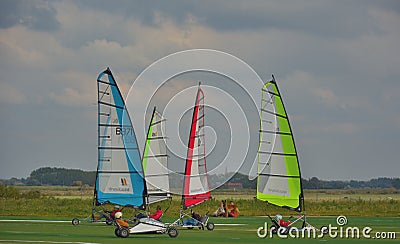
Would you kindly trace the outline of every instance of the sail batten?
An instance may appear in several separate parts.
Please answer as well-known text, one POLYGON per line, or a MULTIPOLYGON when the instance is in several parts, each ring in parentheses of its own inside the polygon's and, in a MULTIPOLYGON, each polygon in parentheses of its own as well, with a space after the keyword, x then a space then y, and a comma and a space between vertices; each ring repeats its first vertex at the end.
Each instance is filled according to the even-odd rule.
POLYGON ((283 102, 282 98, 275 80, 266 83, 262 89, 262 96, 260 114, 260 134, 258 156, 258 170, 257 193, 257 198, 268 203, 300 212, 304 209, 303 202, 303 191, 301 185, 301 177, 298 157, 290 124, 283 102), (270 120, 263 119, 264 117, 274 118, 270 120), (275 140, 269 140, 272 135, 275 140), (264 136, 269 139, 263 139, 264 136), (265 143, 269 141, 274 143, 265 143))

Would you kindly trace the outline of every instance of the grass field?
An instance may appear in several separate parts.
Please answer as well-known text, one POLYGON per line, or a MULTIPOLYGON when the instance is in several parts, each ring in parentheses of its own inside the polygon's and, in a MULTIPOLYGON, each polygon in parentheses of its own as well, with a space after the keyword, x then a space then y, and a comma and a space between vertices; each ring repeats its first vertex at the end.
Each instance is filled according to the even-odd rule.
MULTIPOLYGON (((303 243, 318 243, 322 242, 335 243, 392 243, 399 242, 400 238, 400 218, 378 218, 356 217, 349 217, 347 226, 356 227, 364 227, 368 226, 372 228, 371 236, 374 236, 376 232, 396 232, 397 239, 352 239, 338 238, 334 239, 326 236, 322 239, 292 239, 294 238, 283 239, 278 237, 261 239, 257 235, 257 229, 265 224, 266 217, 240 217, 236 219, 214 218, 212 220, 216 225, 214 231, 200 230, 196 229, 190 230, 180 229, 179 234, 177 238, 171 238, 167 235, 161 234, 132 235, 125 239, 114 237, 114 227, 99 223, 83 223, 77 226, 72 226, 68 219, 67 222, 48 223, 23 221, 19 222, 12 222, 5 220, 10 218, 0 217, 0 243, 32 243, 36 242, 45 243, 130 243, 134 242, 147 243, 191 243, 195 244, 214 243, 286 243, 290 242, 303 243), (244 225, 234 226, 228 224, 242 224, 244 225)), ((331 224, 337 226, 335 217, 309 218, 309 222, 317 226, 327 225, 331 224)), ((174 220, 171 218, 164 218, 163 221, 168 222, 174 220)), ((13 218, 16 219, 30 219, 26 217, 13 218)), ((51 217, 46 220, 54 220, 51 217)))
MULTIPOLYGON (((118 238, 114 235, 114 227, 99 223, 82 223, 77 226, 71 226, 71 219, 75 217, 83 218, 89 216, 92 204, 92 188, 52 186, 48 187, 19 187, 19 192, 40 191, 41 196, 36 199, 1 199, 0 204, 0 243, 129 243, 135 241, 142 243, 210 243, 286 243, 290 242, 303 243, 318 243, 322 242, 337 243, 389 243, 400 242, 400 194, 395 190, 309 190, 305 192, 306 206, 309 217, 308 221, 317 227, 332 225, 337 226, 336 219, 337 215, 346 215, 348 220, 348 227, 372 227, 371 237, 380 232, 394 232, 398 239, 358 239, 330 238, 329 235, 321 239, 306 238, 301 240, 292 238, 284 239, 278 237, 261 239, 257 235, 257 229, 265 225, 266 217, 257 217, 266 213, 273 215, 278 213, 287 216, 293 214, 293 212, 272 206, 268 206, 263 202, 254 199, 254 190, 241 190, 237 191, 219 190, 211 192, 214 198, 195 208, 199 213, 212 212, 217 208, 221 199, 234 200, 241 210, 241 216, 236 219, 214 218, 210 221, 216 223, 214 231, 189 230, 183 229, 179 231, 179 236, 173 239, 166 235, 149 234, 143 235, 133 235, 126 239, 118 238), (44 222, 35 220, 48 220, 44 222)), ((169 209, 164 215, 163 222, 172 222, 179 214, 180 196, 174 196, 169 209)), ((124 216, 131 216, 131 208, 124 210, 124 216)), ((162 205, 164 210, 168 204, 164 201, 162 205)), ((112 205, 106 207, 111 209, 112 205)))
MULTIPOLYGON (((351 189, 347 190, 305 190, 305 205, 308 214, 312 216, 333 216, 344 215, 348 216, 389 217, 400 217, 400 195, 399 190, 393 189, 362 189, 354 190, 351 189)), ((84 217, 88 216, 92 207, 93 191, 92 187, 87 186, 79 187, 55 186, 17 186, 18 191, 22 193, 27 193, 31 191, 41 192, 36 198, 5 198, 0 201, 0 216, 45 216, 84 217)), ((255 216, 264 215, 268 213, 272 215, 276 214, 291 215, 290 211, 269 205, 255 199, 255 190, 213 190, 212 195, 213 199, 206 202, 195 209, 201 213, 212 212, 220 205, 220 199, 234 200, 240 211, 240 216, 255 216)), ((181 197, 174 194, 171 204, 165 201, 161 204, 163 209, 170 208, 164 217, 172 217, 179 212, 181 197)), ((111 205, 105 208, 111 210, 113 206, 111 205)))
MULTIPOLYGON (((385 200, 389 199, 400 200, 400 190, 392 189, 347 189, 345 190, 304 190, 304 195, 306 200, 314 201, 325 200, 385 200)), ((82 186, 15 186, 21 192, 25 192, 35 190, 40 191, 41 194, 45 196, 49 196, 61 198, 93 198, 93 187, 86 185, 82 186)), ((256 193, 255 189, 223 190, 218 189, 211 192, 213 196, 216 200, 224 199, 253 199, 256 193)))

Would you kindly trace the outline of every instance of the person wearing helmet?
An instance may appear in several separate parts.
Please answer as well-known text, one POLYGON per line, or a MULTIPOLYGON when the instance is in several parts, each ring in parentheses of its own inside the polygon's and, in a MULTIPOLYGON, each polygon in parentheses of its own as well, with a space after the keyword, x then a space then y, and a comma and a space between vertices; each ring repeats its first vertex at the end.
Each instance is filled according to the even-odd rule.
POLYGON ((283 217, 282 216, 278 214, 278 215, 275 216, 275 217, 278 222, 280 226, 285 227, 289 226, 291 222, 289 220, 287 221, 283 220, 283 217))
POLYGON ((160 205, 158 205, 156 209, 156 212, 150 215, 149 217, 154 219, 157 220, 158 220, 162 217, 163 213, 160 205))
POLYGON ((128 221, 124 220, 122 220, 122 212, 116 212, 115 215, 116 222, 122 227, 129 227, 129 225, 128 221))
POLYGON ((117 212, 121 212, 120 208, 117 204, 116 206, 115 204, 114 209, 110 214, 110 216, 114 219, 115 219, 115 215, 117 212))

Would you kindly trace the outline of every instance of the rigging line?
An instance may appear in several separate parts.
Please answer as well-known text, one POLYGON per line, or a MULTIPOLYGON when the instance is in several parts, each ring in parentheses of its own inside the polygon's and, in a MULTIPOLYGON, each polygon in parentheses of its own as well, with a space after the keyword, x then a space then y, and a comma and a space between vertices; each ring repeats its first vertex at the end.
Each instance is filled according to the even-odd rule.
POLYGON ((272 98, 268 100, 263 98, 262 101, 264 101, 266 103, 270 104, 274 104, 272 100, 272 98))
MULTIPOLYGON (((107 87, 103 93, 100 99, 98 100, 102 100, 105 95, 105 94, 109 88, 111 86, 107 86, 107 87)), ((103 91, 98 91, 101 92, 103 91)))
MULTIPOLYGON (((98 90, 99 93, 107 95, 110 95, 110 93, 106 91, 105 91, 98 90)), ((106 90, 109 88, 107 86, 106 90)))

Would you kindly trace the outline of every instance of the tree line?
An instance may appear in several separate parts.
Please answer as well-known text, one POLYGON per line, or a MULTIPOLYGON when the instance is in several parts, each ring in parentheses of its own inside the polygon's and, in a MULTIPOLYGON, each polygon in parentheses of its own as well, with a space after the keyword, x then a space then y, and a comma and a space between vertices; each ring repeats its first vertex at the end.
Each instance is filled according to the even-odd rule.
POLYGON ((96 171, 85 171, 78 169, 71 169, 52 167, 42 167, 31 172, 29 177, 20 179, 14 178, 7 180, 0 180, 0 184, 7 185, 25 185, 29 186, 52 185, 64 186, 83 185, 94 185, 96 176, 96 171))
MULTIPOLYGON (((29 177, 20 179, 14 178, 6 180, 0 180, 0 185, 26 185, 30 186, 51 185, 61 185, 65 186, 84 185, 88 185, 93 186, 95 183, 96 175, 96 171, 85 171, 78 169, 71 169, 52 167, 42 167, 31 172, 29 177)), ((322 180, 315 177, 307 179, 302 179, 302 183, 303 189, 349 189, 372 188, 393 188, 400 189, 400 178, 391 178, 385 177, 377 178, 365 181, 351 180, 344 181, 340 180, 322 180)), ((249 180, 247 175, 236 173, 230 180, 221 186, 221 188, 226 188, 227 183, 242 183, 244 189, 256 189, 256 180, 249 180)), ((224 175, 209 175, 209 182, 221 182, 225 179, 224 175)), ((175 185, 180 186, 183 179, 171 179, 171 186, 175 185)))

